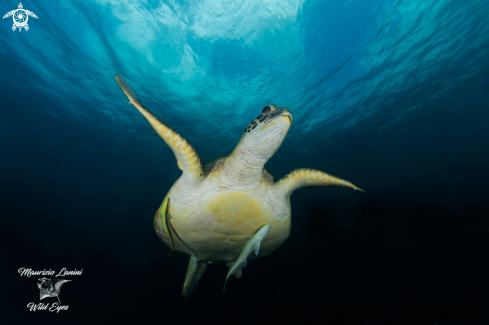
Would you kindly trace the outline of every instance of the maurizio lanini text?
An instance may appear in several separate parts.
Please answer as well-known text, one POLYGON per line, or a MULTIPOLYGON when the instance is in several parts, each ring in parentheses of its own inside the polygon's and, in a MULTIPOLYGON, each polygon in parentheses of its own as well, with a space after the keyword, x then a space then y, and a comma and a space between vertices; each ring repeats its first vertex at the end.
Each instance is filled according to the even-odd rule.
MULTIPOLYGON (((43 275, 47 275, 51 276, 55 274, 56 272, 52 270, 47 270, 45 269, 41 271, 35 270, 33 270, 29 268, 23 268, 23 267, 18 270, 18 273, 22 276, 27 276, 27 277, 43 275)), ((84 269, 71 271, 64 268, 54 277, 68 276, 77 275, 82 275, 84 269)))

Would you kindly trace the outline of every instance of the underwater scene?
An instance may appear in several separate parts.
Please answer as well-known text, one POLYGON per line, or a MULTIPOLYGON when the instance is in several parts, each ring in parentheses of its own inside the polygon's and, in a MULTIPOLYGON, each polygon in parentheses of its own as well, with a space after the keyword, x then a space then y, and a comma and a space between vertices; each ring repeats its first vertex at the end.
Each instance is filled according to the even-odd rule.
POLYGON ((489 0, 269 0, 203 1, 123 0, 21 1, 1 0, 0 33, 0 324, 395 324, 489 324, 489 0))

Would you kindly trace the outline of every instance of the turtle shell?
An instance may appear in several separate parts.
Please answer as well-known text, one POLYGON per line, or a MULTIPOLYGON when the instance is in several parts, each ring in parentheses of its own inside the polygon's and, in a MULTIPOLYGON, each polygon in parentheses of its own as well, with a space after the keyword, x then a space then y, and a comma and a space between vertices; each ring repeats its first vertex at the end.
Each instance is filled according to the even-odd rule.
POLYGON ((197 256, 199 259, 213 261, 221 260, 225 261, 234 260, 238 257, 247 241, 256 231, 266 224, 270 225, 269 232, 261 244, 259 255, 264 255, 271 252, 283 243, 290 232, 290 218, 277 218, 268 204, 266 198, 260 198, 255 195, 245 192, 226 190, 219 190, 208 194, 205 198, 192 202, 191 206, 178 207, 171 203, 169 191, 155 217, 155 229, 161 239, 171 248, 197 256))

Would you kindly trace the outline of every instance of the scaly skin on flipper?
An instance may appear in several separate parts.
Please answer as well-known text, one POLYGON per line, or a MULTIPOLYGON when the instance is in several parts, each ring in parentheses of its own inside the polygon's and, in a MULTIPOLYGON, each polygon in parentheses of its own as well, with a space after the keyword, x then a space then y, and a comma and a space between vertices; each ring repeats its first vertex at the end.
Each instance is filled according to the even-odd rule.
POLYGON ((142 114, 148 121, 161 138, 166 142, 176 156, 179 168, 182 169, 185 180, 193 185, 202 181, 203 177, 201 162, 197 153, 191 145, 182 137, 178 133, 174 131, 153 115, 141 102, 132 88, 120 75, 116 74, 115 79, 130 101, 142 114))
POLYGON ((328 174, 321 171, 310 169, 297 169, 285 176, 278 182, 274 186, 278 190, 288 197, 292 194, 293 191, 299 188, 318 186, 336 186, 345 187, 364 192, 364 191, 356 186, 349 182, 328 174))
POLYGON ((320 186, 342 186, 362 191, 348 182, 319 171, 306 169, 295 170, 277 182, 264 166, 281 145, 292 123, 292 114, 285 108, 280 108, 274 105, 267 105, 257 117, 249 124, 233 152, 210 161, 201 166, 199 155, 182 137, 159 120, 143 106, 133 90, 122 77, 116 75, 116 80, 130 101, 146 118, 157 132, 170 147, 176 156, 178 165, 183 172, 181 177, 171 187, 154 217, 154 228, 158 235, 171 250, 191 254, 182 296, 188 296, 204 272, 207 264, 217 261, 224 262, 229 268, 226 280, 233 274, 239 279, 247 258, 262 257, 274 251, 287 239, 291 229, 291 215, 290 196, 293 191, 301 187, 320 186))
POLYGON ((200 260, 193 255, 191 255, 190 258, 186 276, 182 293, 182 297, 187 297, 192 291, 195 287, 205 271, 207 264, 205 261, 200 260))

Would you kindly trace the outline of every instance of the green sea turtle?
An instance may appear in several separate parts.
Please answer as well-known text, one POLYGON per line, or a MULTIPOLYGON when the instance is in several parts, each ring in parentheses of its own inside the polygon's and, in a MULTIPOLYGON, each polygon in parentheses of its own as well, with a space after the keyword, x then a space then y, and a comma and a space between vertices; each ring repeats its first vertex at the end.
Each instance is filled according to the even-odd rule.
POLYGON ((314 186, 343 186, 357 190, 361 190, 349 182, 327 174, 321 171, 309 169, 299 169, 293 171, 278 181, 263 167, 281 145, 291 125, 292 116, 288 109, 267 105, 259 116, 249 124, 233 152, 202 165, 196 150, 181 136, 153 115, 140 101, 132 88, 121 76, 116 74, 115 79, 130 101, 143 115, 173 151, 182 174, 169 190, 154 218, 154 227, 158 235, 171 250, 191 254, 182 295, 188 296, 204 272, 208 263, 222 261, 229 267, 226 282, 230 275, 241 276, 241 268, 246 266, 246 258, 253 250, 257 256, 263 256, 277 249, 288 237, 291 227, 291 213, 290 196, 295 189, 314 186))

